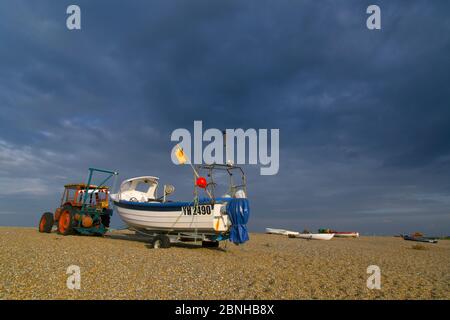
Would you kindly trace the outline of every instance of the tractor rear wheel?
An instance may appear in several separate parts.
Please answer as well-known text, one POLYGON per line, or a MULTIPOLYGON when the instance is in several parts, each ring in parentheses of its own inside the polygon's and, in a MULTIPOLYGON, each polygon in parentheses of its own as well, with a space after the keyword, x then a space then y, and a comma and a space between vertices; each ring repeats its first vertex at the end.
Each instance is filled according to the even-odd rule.
POLYGON ((54 218, 52 213, 50 212, 45 212, 41 217, 39 224, 39 232, 44 233, 50 233, 52 229, 54 222, 54 218))
POLYGON ((73 210, 71 207, 64 207, 62 210, 60 217, 58 221, 58 233, 64 235, 69 235, 74 233, 73 226, 73 221, 74 217, 73 210))

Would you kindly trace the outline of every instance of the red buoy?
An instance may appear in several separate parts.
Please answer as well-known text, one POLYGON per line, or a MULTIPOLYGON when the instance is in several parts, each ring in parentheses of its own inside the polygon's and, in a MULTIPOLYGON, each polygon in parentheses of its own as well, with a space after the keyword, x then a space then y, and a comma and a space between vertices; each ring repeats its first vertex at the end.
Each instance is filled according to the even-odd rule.
POLYGON ((207 182, 205 178, 203 177, 199 177, 198 179, 197 177, 196 184, 197 186, 204 189, 207 187, 207 182))

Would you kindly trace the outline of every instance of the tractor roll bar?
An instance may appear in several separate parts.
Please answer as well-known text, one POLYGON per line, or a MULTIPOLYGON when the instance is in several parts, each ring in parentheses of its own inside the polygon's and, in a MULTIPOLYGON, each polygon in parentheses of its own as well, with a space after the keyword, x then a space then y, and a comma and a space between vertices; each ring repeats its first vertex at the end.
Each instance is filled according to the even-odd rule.
MULTIPOLYGON (((99 184, 97 186, 93 191, 97 190, 107 182, 110 178, 114 176, 115 178, 118 174, 119 173, 116 171, 112 171, 103 169, 93 168, 89 168, 89 175, 87 184, 87 188, 86 190, 88 191, 89 186, 91 185, 93 174, 94 172, 107 173, 108 175, 106 179, 99 184)), ((82 208, 83 210, 86 206, 89 194, 89 192, 86 192, 85 193, 83 200, 82 208)))

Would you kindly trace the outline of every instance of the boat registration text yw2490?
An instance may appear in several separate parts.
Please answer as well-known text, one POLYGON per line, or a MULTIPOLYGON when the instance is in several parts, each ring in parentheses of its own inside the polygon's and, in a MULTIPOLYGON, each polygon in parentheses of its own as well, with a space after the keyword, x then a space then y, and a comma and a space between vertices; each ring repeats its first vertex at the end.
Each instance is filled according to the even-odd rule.
POLYGON ((198 205, 196 206, 182 206, 181 208, 184 215, 211 215, 214 208, 214 205, 198 205))

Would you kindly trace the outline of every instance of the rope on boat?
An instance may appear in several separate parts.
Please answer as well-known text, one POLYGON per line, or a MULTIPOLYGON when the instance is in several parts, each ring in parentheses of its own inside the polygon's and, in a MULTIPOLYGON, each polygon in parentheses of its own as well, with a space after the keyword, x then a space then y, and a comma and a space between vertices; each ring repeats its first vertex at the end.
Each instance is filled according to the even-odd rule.
POLYGON ((171 231, 174 231, 174 226, 177 222, 178 224, 178 222, 180 218, 183 214, 183 212, 180 213, 180 214, 172 225, 171 228, 170 232, 171 231))
MULTIPOLYGON (((197 187, 198 186, 194 185, 194 197, 193 204, 194 210, 199 205, 198 192, 197 187)), ((196 227, 195 230, 195 244, 197 244, 198 231, 196 227)), ((198 175, 196 171, 194 170, 197 176, 198 178, 198 175)), ((193 220, 195 216, 193 214, 193 220)))

